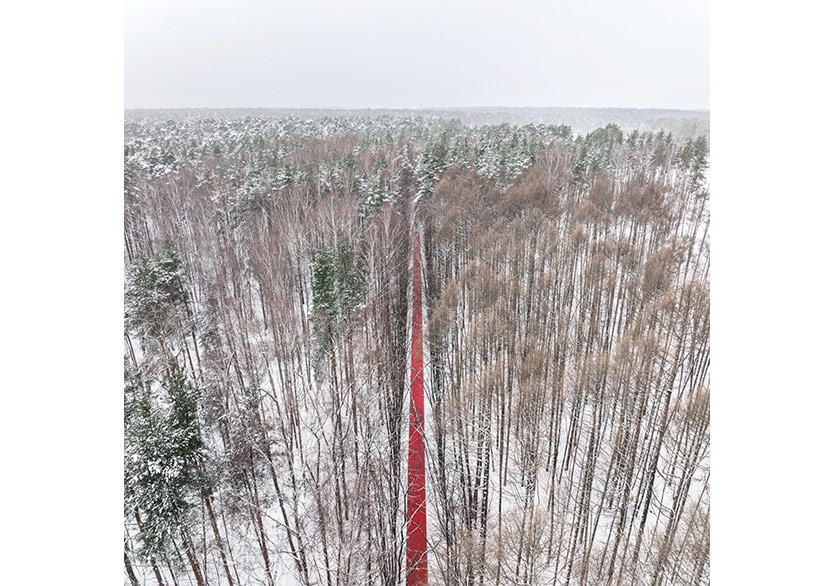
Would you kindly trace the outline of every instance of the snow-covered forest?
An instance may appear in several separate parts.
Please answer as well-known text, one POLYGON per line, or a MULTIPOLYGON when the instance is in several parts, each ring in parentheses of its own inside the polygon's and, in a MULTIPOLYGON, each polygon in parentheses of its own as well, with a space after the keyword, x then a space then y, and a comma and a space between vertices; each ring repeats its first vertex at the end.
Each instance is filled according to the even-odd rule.
POLYGON ((482 124, 459 113, 318 113, 132 112, 125 118, 124 553, 126 585, 398 585, 404 583, 411 234, 422 233, 429 583, 447 585, 698 585, 710 582, 710 448, 709 156, 706 115, 670 118, 662 112, 589 128, 550 123, 482 124))

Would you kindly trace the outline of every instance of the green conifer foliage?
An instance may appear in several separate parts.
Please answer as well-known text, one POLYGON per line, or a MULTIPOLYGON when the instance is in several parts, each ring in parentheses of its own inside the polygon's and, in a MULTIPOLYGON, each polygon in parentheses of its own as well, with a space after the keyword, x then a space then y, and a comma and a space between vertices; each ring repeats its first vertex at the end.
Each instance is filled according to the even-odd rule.
POLYGON ((141 535, 141 555, 164 557, 176 532, 187 520, 187 515, 199 495, 199 475, 197 465, 201 457, 203 445, 198 416, 199 391, 187 378, 181 366, 172 360, 156 392, 145 385, 134 385, 134 402, 130 411, 130 420, 126 421, 125 464, 127 491, 143 518, 141 535))
POLYGON ((182 280, 183 271, 181 258, 169 243, 160 255, 151 258, 139 257, 129 270, 125 295, 125 317, 128 328, 138 332, 142 338, 162 336, 169 332, 176 323, 180 311, 188 298, 182 280))
POLYGON ((356 254, 346 238, 340 236, 334 247, 321 246, 315 255, 313 265, 313 295, 314 327, 320 353, 320 357, 331 349, 337 327, 344 323, 353 308, 358 306, 364 295, 364 282, 356 254))

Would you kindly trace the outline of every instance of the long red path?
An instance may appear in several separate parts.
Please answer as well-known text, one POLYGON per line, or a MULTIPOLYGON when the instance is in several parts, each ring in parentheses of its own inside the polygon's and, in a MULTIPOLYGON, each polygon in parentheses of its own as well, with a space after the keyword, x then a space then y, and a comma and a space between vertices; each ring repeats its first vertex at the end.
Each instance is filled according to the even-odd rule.
POLYGON ((421 240, 420 235, 417 231, 414 235, 412 273, 411 365, 410 386, 411 393, 409 427, 407 505, 406 562, 407 586, 425 586, 428 582, 426 501, 425 494, 425 450, 423 438, 424 424, 424 393, 422 328, 423 324, 421 266, 421 240))

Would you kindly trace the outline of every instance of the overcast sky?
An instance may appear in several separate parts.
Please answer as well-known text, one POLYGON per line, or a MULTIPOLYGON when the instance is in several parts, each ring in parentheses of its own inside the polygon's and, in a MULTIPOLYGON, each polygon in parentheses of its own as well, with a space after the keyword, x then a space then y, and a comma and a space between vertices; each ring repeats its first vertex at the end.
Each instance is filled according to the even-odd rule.
POLYGON ((560 106, 707 109, 709 105, 709 33, 708 0, 508 0, 503 2, 455 0, 127 0, 125 12, 125 108, 200 107, 285 107, 404 108, 464 106, 560 106))

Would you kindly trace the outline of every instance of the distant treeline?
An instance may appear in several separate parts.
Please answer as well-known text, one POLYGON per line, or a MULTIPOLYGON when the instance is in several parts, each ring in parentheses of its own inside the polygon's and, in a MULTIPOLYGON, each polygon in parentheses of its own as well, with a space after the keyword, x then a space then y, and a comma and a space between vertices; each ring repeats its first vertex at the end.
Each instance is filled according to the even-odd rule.
POLYGON ((475 126, 509 124, 514 126, 537 125, 568 125, 576 132, 584 134, 609 124, 615 124, 625 131, 668 131, 681 138, 694 138, 708 135, 710 128, 710 113, 706 110, 650 109, 624 108, 518 107, 471 107, 467 108, 398 109, 322 109, 300 108, 238 108, 222 109, 212 108, 141 110, 128 110, 125 117, 134 118, 178 119, 189 117, 241 118, 246 117, 317 119, 324 118, 416 118, 430 120, 458 121, 467 126, 475 126))

